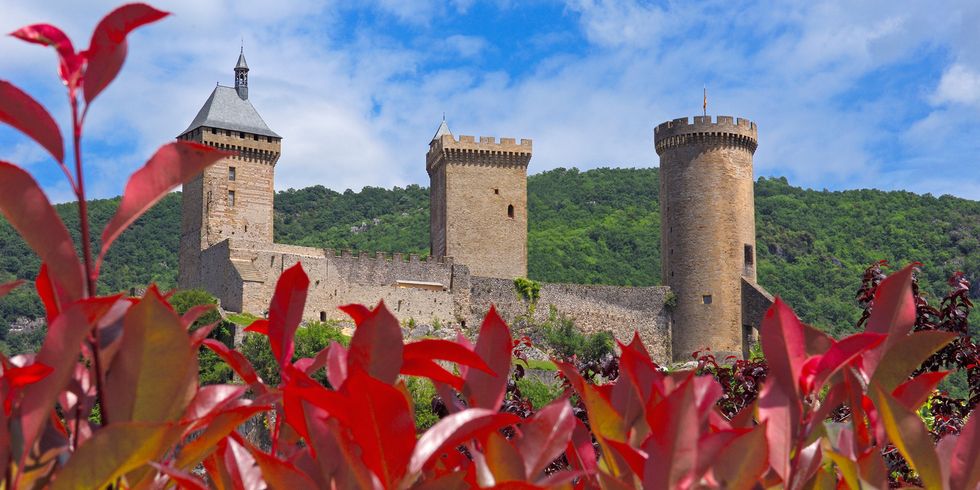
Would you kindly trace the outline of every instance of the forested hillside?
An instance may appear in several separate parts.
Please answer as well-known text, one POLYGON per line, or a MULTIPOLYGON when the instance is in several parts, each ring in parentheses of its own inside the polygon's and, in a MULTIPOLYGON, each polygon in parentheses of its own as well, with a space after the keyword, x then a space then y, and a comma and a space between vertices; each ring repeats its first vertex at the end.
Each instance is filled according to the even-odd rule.
MULTIPOLYGON (((853 301, 864 267, 881 258, 899 266, 914 260, 924 263, 921 284, 928 293, 942 294, 947 276, 955 270, 965 270, 974 286, 973 297, 980 292, 980 202, 956 198, 870 190, 835 192, 806 190, 790 186, 785 179, 760 179, 756 186, 759 282, 775 294, 782 295, 804 319, 838 335, 852 326, 859 313, 853 301)), ((540 281, 637 285, 652 285, 660 282, 658 169, 599 169, 588 171, 557 169, 529 177, 529 276, 540 281)), ((368 187, 359 192, 339 193, 319 186, 281 192, 276 195, 275 233, 278 242, 342 249, 415 253, 428 252, 428 191, 415 185, 404 188, 384 189, 368 187)), ((154 281, 167 289, 175 286, 180 217, 179 193, 166 198, 117 240, 103 270, 103 291, 119 291, 154 281)), ((34 279, 39 263, 6 223, 0 222, 0 283, 16 277, 34 279)), ((0 340, 8 341, 7 328, 19 317, 42 317, 41 307, 30 287, 22 287, 0 302, 0 340)), ((119 199, 93 201, 90 208, 98 230, 109 219, 119 199)), ((62 205, 58 208, 70 229, 75 230, 78 216, 74 206, 62 205)))

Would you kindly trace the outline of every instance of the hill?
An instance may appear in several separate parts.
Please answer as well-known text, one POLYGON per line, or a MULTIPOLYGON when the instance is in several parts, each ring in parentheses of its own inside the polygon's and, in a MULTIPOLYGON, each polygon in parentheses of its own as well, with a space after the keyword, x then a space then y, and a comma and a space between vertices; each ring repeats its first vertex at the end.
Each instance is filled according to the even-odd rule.
MULTIPOLYGON (((937 197, 897 191, 858 190, 834 192, 807 190, 791 186, 785 179, 759 179, 756 185, 759 283, 785 298, 804 319, 838 336, 850 329, 860 314, 853 301, 864 267, 882 258, 898 266, 913 261, 923 262, 922 289, 932 294, 943 294, 946 276, 958 269, 966 272, 974 286, 973 297, 980 294, 980 202, 947 196, 937 197)), ((575 169, 558 169, 529 176, 529 277, 540 281, 654 286, 660 282, 658 169, 599 169, 582 172, 575 169)), ((275 197, 275 241, 310 246, 427 254, 428 245, 428 190, 413 184, 405 188, 384 189, 371 187, 339 193, 320 186, 280 192, 275 197)), ((121 236, 107 258, 102 283, 103 292, 119 291, 156 281, 163 289, 175 287, 180 219, 180 195, 172 193, 121 236)), ((0 222, 0 283, 16 277, 34 279, 39 263, 6 222, 0 222)), ((42 317, 42 309, 31 288, 23 287, 0 301, 0 340, 11 341, 7 329, 18 318, 42 317)), ((97 230, 101 228, 118 205, 118 198, 92 201, 90 209, 97 230)), ((77 213, 73 205, 57 206, 70 230, 77 229, 77 213)))

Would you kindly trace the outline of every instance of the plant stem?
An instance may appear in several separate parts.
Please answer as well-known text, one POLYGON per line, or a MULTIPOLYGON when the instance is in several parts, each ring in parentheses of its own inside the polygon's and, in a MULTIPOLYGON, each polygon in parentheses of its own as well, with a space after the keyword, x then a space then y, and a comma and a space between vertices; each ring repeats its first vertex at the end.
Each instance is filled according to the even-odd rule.
MULTIPOLYGON (((81 156, 80 152, 82 127, 78 112, 78 105, 76 97, 72 94, 71 99, 73 134, 73 144, 75 161, 76 185, 78 202, 80 229, 85 279, 85 287, 83 297, 88 298, 96 295, 96 281, 92 271, 90 235, 81 156)), ((107 407, 105 403, 104 389, 102 377, 103 372, 100 357, 100 347, 98 325, 93 324, 90 340, 95 378, 97 398, 101 410, 102 426, 107 425, 109 420, 107 407)))

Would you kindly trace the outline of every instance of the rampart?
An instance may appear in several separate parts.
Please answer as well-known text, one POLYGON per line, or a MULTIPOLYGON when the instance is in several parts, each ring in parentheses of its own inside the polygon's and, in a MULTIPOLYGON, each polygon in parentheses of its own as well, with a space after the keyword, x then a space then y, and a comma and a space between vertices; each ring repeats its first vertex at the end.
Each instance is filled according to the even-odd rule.
MULTIPOLYGON (((550 306, 554 306, 558 312, 574 320, 576 327, 585 332, 610 331, 619 340, 627 343, 632 340, 634 332, 638 332, 654 360, 658 362, 669 362, 671 353, 671 315, 664 305, 669 288, 664 286, 646 287, 632 287, 597 285, 583 285, 556 283, 542 283, 533 321, 540 324, 548 320, 550 306)), ((472 277, 469 317, 467 324, 477 326, 493 303, 502 318, 509 323, 519 316, 526 314, 527 304, 518 297, 512 280, 480 277, 472 277)))
POLYGON ((656 127, 654 132, 655 148, 658 154, 662 154, 666 150, 673 147, 690 144, 720 144, 728 146, 741 146, 753 153, 757 147, 758 137, 758 129, 755 123, 747 119, 728 116, 717 116, 713 122, 711 116, 695 116, 692 124, 687 116, 662 123, 656 127))
POLYGON ((475 136, 461 135, 456 139, 451 135, 447 134, 435 139, 430 142, 430 149, 427 155, 427 171, 431 174, 435 167, 447 161, 457 164, 512 166, 527 166, 530 160, 532 152, 532 139, 521 139, 519 144, 515 138, 500 138, 498 142, 493 136, 480 136, 478 142, 475 136))

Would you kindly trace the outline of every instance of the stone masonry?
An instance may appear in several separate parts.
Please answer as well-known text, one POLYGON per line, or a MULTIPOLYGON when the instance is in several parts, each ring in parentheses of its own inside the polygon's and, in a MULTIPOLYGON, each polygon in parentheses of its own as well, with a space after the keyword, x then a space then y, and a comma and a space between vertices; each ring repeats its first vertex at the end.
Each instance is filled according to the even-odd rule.
MULTIPOLYGON (((493 304, 507 322, 527 313, 527 306, 518 297, 512 280, 527 275, 527 169, 532 153, 532 141, 489 137, 453 136, 444 120, 429 145, 425 163, 430 179, 430 258, 424 261, 415 255, 377 253, 367 254, 273 243, 274 170, 281 151, 281 137, 269 129, 248 100, 248 68, 242 52, 235 70, 236 87, 217 87, 188 128, 178 138, 236 152, 183 186, 179 282, 180 288, 204 288, 217 297, 225 310, 265 315, 280 273, 300 262, 311 280, 304 317, 310 320, 348 319, 337 307, 349 303, 374 304, 382 300, 399 320, 476 327, 493 304)), ((655 141, 661 164, 663 286, 641 288, 593 285, 543 284, 534 319, 545 321, 552 306, 586 332, 609 331, 626 343, 637 331, 656 361, 687 360, 693 351, 708 346, 718 353, 742 354, 772 297, 755 283, 754 222, 752 195, 752 156, 757 140, 755 124, 722 116, 714 123, 710 118, 678 119, 656 127, 655 141), (676 297, 676 307, 667 308, 670 297, 676 297)))

